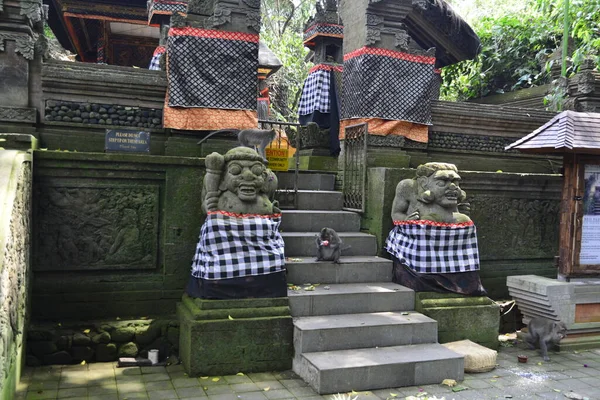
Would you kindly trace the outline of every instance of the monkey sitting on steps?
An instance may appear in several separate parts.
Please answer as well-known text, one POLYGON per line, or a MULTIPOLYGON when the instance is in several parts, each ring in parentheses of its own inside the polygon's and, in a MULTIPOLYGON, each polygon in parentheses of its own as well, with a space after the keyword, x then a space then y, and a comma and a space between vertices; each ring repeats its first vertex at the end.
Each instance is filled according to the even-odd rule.
POLYGON ((220 133, 232 133, 237 134, 237 139, 241 146, 252 148, 258 147, 257 151, 265 161, 267 161, 265 148, 276 138, 276 131, 273 129, 269 130, 257 129, 247 129, 243 130, 235 129, 223 129, 212 132, 197 143, 199 145, 214 135, 220 133))
POLYGON ((341 255, 342 240, 334 229, 324 227, 316 238, 317 250, 316 261, 332 261, 339 264, 340 263, 339 259, 341 255))
POLYGON ((554 321, 542 318, 532 318, 529 323, 528 328, 528 334, 525 340, 531 349, 535 349, 537 344, 539 345, 543 359, 546 361, 550 361, 547 352, 548 348, 548 344, 555 345, 566 336, 567 329, 565 323, 558 321, 554 321))

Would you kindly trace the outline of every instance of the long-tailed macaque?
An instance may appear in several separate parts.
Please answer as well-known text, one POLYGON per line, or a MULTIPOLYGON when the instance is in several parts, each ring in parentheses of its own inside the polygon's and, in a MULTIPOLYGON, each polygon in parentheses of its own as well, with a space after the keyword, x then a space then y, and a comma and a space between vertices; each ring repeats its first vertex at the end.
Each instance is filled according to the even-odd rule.
POLYGON ((525 340, 531 349, 535 349, 538 344, 543 358, 546 361, 551 361, 547 353, 549 344, 555 345, 566 336, 567 329, 565 324, 563 322, 550 320, 542 318, 532 318, 529 323, 528 328, 528 334, 525 340))
POLYGON ((269 130, 257 129, 246 129, 242 130, 236 129, 223 129, 212 132, 197 143, 198 144, 202 143, 212 136, 219 133, 235 133, 241 146, 252 148, 258 148, 258 152, 265 161, 267 160, 265 148, 276 138, 276 131, 273 129, 269 130))
POLYGON ((330 228, 324 227, 316 238, 317 250, 316 261, 332 261, 339 264, 340 262, 342 240, 334 229, 330 228))

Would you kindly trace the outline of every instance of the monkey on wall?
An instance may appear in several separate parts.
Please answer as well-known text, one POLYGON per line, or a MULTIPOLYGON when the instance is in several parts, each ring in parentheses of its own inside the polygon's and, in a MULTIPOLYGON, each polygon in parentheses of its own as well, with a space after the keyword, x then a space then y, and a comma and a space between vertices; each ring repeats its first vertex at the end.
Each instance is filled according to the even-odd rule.
POLYGON ((340 263, 342 240, 334 229, 330 228, 324 227, 316 237, 317 252, 316 261, 332 261, 335 263, 340 263))
POLYGON ((532 318, 529 323, 528 328, 528 334, 525 340, 531 349, 535 349, 538 345, 542 356, 545 361, 551 361, 547 353, 549 344, 554 345, 556 344, 566 336, 567 329, 565 324, 560 321, 554 321, 542 318, 532 318))
POLYGON ((265 148, 276 138, 276 131, 273 129, 269 130, 257 129, 247 129, 243 130, 235 129, 223 129, 212 132, 197 143, 199 145, 214 135, 220 133, 232 133, 237 134, 237 139, 241 146, 252 148, 256 147, 258 152, 265 161, 267 161, 265 148))

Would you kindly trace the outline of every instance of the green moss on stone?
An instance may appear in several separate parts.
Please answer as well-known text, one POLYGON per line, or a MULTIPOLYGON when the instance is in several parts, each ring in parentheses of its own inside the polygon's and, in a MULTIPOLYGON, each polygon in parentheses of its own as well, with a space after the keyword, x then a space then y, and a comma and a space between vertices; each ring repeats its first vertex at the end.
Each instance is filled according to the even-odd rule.
POLYGON ((118 348, 118 357, 133 357, 137 356, 139 349, 138 351, 138 347, 135 342, 134 344, 133 342, 129 342, 122 345, 118 348))
POLYGON ((500 318, 499 306, 488 297, 470 297, 453 294, 447 294, 427 292, 416 293, 415 310, 437 321, 438 325, 438 342, 445 343, 467 339, 484 346, 496 350, 498 346, 498 337, 500 318))
POLYGON ((134 327, 127 326, 123 327, 119 327, 115 329, 112 333, 111 337, 113 341, 120 343, 128 342, 134 338, 136 332, 136 328, 134 327))
POLYGON ((106 362, 115 361, 117 358, 117 347, 113 342, 108 344, 99 344, 96 348, 96 361, 101 362, 106 362))
POLYGON ((206 375, 225 375, 240 372, 259 372, 290 369, 293 352, 293 324, 286 298, 280 299, 252 299, 216 301, 193 299, 184 296, 182 303, 178 304, 178 315, 180 323, 180 356, 187 373, 191 376, 206 375), (212 317, 218 314, 228 316, 218 319, 209 319, 202 316, 212 317), (248 309, 239 308, 245 305, 255 306, 248 309), (270 315, 275 310, 282 315, 270 315), (204 306, 204 310, 198 309, 197 305, 204 306), (229 309, 217 309, 228 305, 229 309))

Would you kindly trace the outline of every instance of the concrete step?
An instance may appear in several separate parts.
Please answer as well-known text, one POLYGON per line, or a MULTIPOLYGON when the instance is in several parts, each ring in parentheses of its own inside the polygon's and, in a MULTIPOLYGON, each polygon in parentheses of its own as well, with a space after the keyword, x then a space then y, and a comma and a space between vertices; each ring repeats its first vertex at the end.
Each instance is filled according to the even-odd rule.
POLYGON ((303 282, 300 290, 294 290, 288 289, 288 294, 291 313, 293 317, 366 313, 397 311, 407 311, 414 310, 415 295, 413 290, 390 282, 335 284, 328 285, 322 284, 315 286, 313 291, 306 291, 304 284, 317 282, 303 282))
MULTIPOLYGON (((377 241, 374 235, 357 232, 338 232, 343 243, 342 248, 342 261, 344 256, 375 256, 377 253, 377 241)), ((285 232, 285 229, 281 234, 285 243, 285 253, 286 257, 307 256, 315 257, 316 253, 316 238, 317 232, 285 232)))
POLYGON ((422 314, 415 312, 379 312, 377 313, 365 313, 302 317, 294 319, 294 348, 296 353, 304 353, 365 348, 430 343, 437 343, 437 322, 422 314))
MULTIPOLYGON (((299 172, 298 177, 298 190, 321 190, 332 191, 335 187, 335 174, 299 172)), ((278 182, 278 187, 282 189, 294 189, 294 171, 289 172, 277 172, 278 182)))
POLYGON ((297 210, 316 210, 337 211, 341 211, 343 206, 343 192, 319 190, 299 190, 297 194, 298 198, 297 205, 297 210))
POLYGON ((319 283, 353 283, 376 282, 390 282, 392 278, 393 261, 374 256, 370 257, 360 256, 342 256, 340 265, 332 262, 322 261, 316 262, 313 256, 292 261, 286 261, 287 277, 287 281, 292 283, 299 284, 308 282, 319 283))
POLYGON ((281 226, 282 231, 287 232, 318 232, 324 227, 328 227, 340 232, 358 232, 360 229, 360 215, 356 213, 345 211, 341 211, 307 210, 304 209, 300 210, 284 210, 281 226))
POLYGON ((293 370, 320 394, 342 393, 354 390, 359 391, 432 384, 439 384, 445 379, 464 380, 464 357, 436 343, 435 344, 425 344, 318 352, 296 355, 293 362, 293 370))

